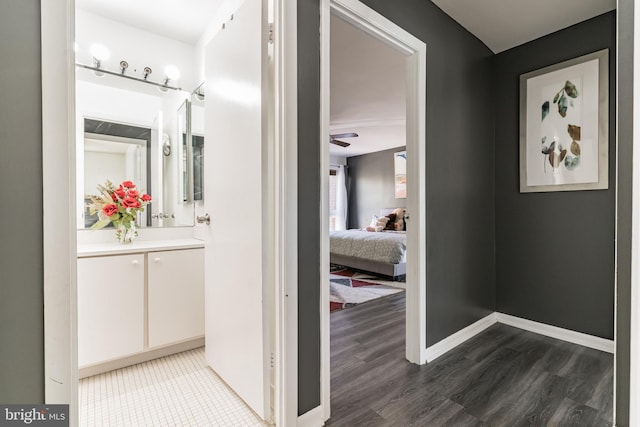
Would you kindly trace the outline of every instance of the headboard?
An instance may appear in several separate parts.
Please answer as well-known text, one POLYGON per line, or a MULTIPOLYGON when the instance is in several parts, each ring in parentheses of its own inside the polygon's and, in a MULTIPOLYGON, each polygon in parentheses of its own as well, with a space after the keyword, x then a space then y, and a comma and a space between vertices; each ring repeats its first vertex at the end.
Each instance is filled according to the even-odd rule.
MULTIPOLYGON (((397 207, 395 208, 382 208, 380 211, 380 215, 378 216, 385 216, 390 213, 396 209, 397 209, 397 207)), ((405 213, 406 213, 406 208, 403 208, 405 213)))

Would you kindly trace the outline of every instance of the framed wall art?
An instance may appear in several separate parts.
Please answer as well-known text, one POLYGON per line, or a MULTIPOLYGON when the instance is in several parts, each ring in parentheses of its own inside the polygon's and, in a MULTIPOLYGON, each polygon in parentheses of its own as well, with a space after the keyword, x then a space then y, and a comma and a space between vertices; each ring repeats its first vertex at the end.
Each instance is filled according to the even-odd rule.
POLYGON ((406 155, 406 149, 405 151, 395 152, 394 155, 394 162, 395 184, 395 198, 406 198, 406 177, 407 179, 406 170, 406 164, 407 160, 406 155))
POLYGON ((608 49, 606 49, 520 75, 520 193, 608 189, 608 162, 609 110, 608 77, 609 62, 608 49))

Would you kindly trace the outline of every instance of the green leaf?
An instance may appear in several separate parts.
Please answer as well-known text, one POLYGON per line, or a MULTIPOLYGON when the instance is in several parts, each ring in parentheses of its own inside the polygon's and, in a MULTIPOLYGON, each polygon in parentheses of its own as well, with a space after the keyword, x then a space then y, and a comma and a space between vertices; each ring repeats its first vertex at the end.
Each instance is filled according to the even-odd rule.
POLYGON ((100 220, 93 224, 91 228, 92 230, 104 228, 106 226, 112 221, 108 220, 100 220))
POLYGON ((567 80, 564 88, 566 95, 572 98, 577 98, 579 94, 579 93, 575 85, 571 82, 567 80))
POLYGON ((563 94, 559 100, 557 106, 558 104, 558 112, 563 118, 567 116, 566 115, 568 107, 568 103, 567 99, 564 94, 563 94))

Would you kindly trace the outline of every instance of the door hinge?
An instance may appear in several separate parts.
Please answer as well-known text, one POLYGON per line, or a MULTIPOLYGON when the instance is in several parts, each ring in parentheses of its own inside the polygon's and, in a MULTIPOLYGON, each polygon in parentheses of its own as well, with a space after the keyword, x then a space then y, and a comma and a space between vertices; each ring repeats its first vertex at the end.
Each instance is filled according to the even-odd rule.
POLYGON ((269 23, 269 29, 268 42, 271 44, 275 43, 274 42, 274 25, 273 23, 269 23))

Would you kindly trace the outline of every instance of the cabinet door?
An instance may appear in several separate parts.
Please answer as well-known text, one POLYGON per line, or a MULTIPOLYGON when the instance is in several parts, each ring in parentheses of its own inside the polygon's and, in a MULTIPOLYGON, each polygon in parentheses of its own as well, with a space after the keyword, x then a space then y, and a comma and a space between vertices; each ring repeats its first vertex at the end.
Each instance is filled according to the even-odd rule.
POLYGON ((148 254, 148 327, 149 347, 154 347, 169 344, 204 335, 204 266, 203 249, 191 249, 174 251, 152 252, 148 254))
POLYGON ((90 258, 82 258, 78 260, 78 363, 80 367, 141 352, 144 347, 144 256, 143 254, 90 258))

